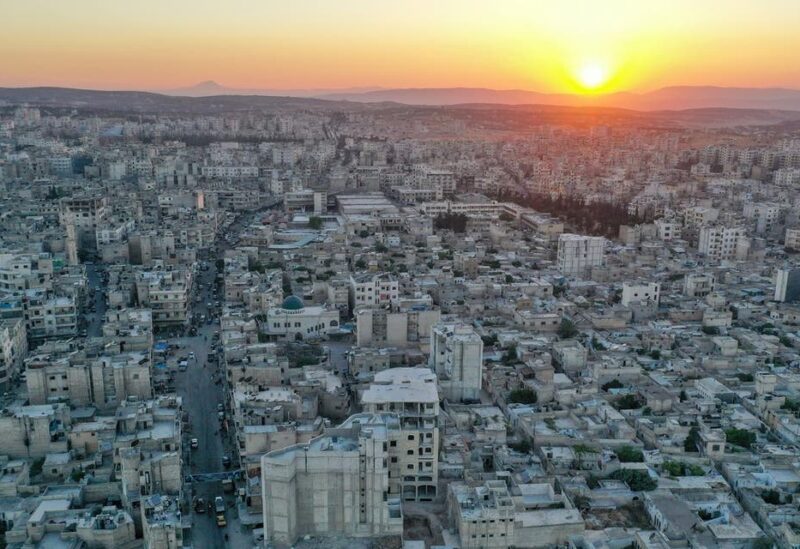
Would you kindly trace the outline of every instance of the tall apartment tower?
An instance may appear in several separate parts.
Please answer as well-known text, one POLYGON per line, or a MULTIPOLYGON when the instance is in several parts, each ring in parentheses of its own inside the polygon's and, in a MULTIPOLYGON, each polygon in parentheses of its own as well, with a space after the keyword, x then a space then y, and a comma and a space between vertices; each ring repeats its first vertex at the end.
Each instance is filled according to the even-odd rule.
POLYGON ((592 267, 602 265, 604 260, 605 238, 599 237, 586 236, 566 233, 559 236, 557 254, 557 262, 558 268, 563 275, 582 276, 592 267))
POLYGON ((438 377, 444 398, 453 401, 473 401, 479 399, 482 382, 483 342, 481 338, 471 326, 463 324, 439 323, 432 328, 430 361, 432 368, 438 377))
POLYGON ((266 543, 280 545, 292 545, 298 538, 308 535, 318 536, 337 535, 352 537, 400 536, 404 527, 400 499, 389 497, 390 434, 399 432, 400 423, 395 414, 357 414, 349 418, 340 427, 326 430, 325 434, 306 443, 267 453, 261 457, 263 518, 266 543))
POLYGON ((394 413, 400 418, 400 431, 396 437, 390 437, 389 454, 389 494, 399 496, 406 500, 432 500, 437 495, 439 435, 438 421, 439 403, 436 375, 427 368, 392 368, 375 374, 374 383, 362 394, 362 403, 365 413, 394 413))

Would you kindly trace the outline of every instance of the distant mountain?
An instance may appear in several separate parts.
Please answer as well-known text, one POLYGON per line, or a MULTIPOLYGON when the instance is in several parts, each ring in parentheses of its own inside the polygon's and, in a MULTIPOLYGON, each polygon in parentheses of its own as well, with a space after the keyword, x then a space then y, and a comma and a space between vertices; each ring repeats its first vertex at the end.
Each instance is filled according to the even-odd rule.
POLYGON ((349 109, 370 107, 364 104, 345 103, 306 97, 246 95, 218 95, 197 97, 173 96, 150 92, 136 91, 107 91, 52 87, 34 87, 30 88, 0 88, 0 103, 5 102, 12 104, 26 103, 43 107, 74 108, 112 112, 124 112, 157 113, 162 112, 211 113, 240 111, 257 109, 275 111, 287 111, 299 109, 322 110, 329 110, 345 106, 349 109))
MULTIPOLYGON (((406 119, 428 120, 432 110, 446 109, 451 115, 488 128, 523 131, 538 124, 630 124, 662 127, 689 126, 710 127, 748 125, 800 124, 800 104, 793 110, 776 109, 774 105, 794 105, 799 92, 791 90, 734 90, 722 88, 718 94, 714 88, 667 88, 646 95, 622 94, 588 98, 511 90, 500 92, 494 90, 458 89, 458 94, 446 90, 400 90, 400 94, 392 95, 391 90, 356 93, 356 97, 367 97, 379 102, 340 100, 351 94, 327 94, 326 98, 256 95, 174 96, 142 91, 106 91, 51 87, 0 88, 0 105, 30 104, 47 109, 79 109, 84 112, 124 114, 136 113, 147 114, 174 113, 197 114, 214 114, 255 111, 277 113, 287 113, 299 110, 322 112, 382 112, 406 119), (708 108, 664 109, 665 104, 672 106, 679 101, 692 106, 718 101, 725 103, 734 100, 759 105, 754 108, 712 107, 708 108), (634 104, 640 108, 622 108, 605 103, 634 104), (402 104, 414 100, 425 100, 425 104, 402 104), (491 102, 491 98, 513 102, 513 104, 491 102), (582 103, 578 105, 563 105, 560 101, 582 103), (458 104, 442 104, 446 98, 458 104), (661 110, 647 110, 642 106, 649 106, 661 110), (393 97, 397 102, 387 101, 393 97)), ((200 86, 209 91, 220 86, 208 81, 200 86)))
POLYGON ((610 107, 649 111, 718 108, 788 110, 800 111, 800 90, 773 88, 734 88, 703 86, 675 86, 644 93, 625 92, 599 95, 551 94, 525 90, 498 90, 483 88, 425 88, 385 89, 356 93, 332 93, 318 96, 325 99, 365 102, 396 102, 411 105, 451 105, 471 103, 502 104, 525 104, 610 107))
POLYGON ((156 93, 172 96, 197 97, 204 97, 224 95, 248 95, 271 96, 281 96, 315 98, 331 94, 341 93, 346 94, 356 94, 372 92, 382 89, 377 87, 361 87, 341 89, 243 89, 226 87, 212 80, 209 80, 187 87, 164 90, 152 90, 156 93))

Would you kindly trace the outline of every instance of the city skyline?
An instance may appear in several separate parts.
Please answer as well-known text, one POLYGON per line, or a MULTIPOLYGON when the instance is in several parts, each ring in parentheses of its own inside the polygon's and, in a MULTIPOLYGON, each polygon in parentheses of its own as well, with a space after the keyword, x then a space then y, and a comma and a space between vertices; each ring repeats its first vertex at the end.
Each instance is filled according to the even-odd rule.
POLYGON ((12 24, 0 38, 0 87, 57 86, 97 89, 127 89, 164 91, 214 79, 229 88, 281 90, 371 88, 479 87, 495 89, 523 89, 546 93, 604 94, 624 91, 643 92, 676 85, 771 88, 800 88, 800 69, 787 62, 785 53, 798 45, 792 31, 800 22, 800 13, 786 0, 763 2, 681 2, 635 3, 622 0, 600 4, 578 0, 534 6, 512 0, 493 7, 486 2, 388 3, 315 1, 291 5, 243 0, 227 4, 224 10, 215 2, 125 3, 82 0, 65 4, 6 2, 5 11, 12 24))

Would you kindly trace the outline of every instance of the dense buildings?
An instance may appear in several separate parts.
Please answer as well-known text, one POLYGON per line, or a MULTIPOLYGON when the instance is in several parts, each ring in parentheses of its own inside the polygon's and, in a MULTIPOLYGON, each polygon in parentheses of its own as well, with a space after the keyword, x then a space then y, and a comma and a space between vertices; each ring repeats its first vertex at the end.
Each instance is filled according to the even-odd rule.
POLYGON ((79 105, 0 104, 0 472, 0 527, 7 547, 367 547, 423 547, 795 548, 800 538, 795 500, 800 478, 800 312, 797 275, 800 234, 800 137, 792 125, 754 125, 758 115, 714 112, 651 115, 619 112, 427 107, 292 100, 275 107, 271 98, 216 99, 175 110, 155 103, 107 110, 79 105))

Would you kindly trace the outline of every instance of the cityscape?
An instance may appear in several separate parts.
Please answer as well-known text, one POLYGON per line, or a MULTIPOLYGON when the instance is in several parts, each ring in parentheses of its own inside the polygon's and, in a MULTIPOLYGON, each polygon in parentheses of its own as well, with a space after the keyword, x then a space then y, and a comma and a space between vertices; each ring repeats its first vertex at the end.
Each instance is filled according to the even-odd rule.
POLYGON ((0 549, 162 549, 197 548, 406 549, 800 549, 800 77, 797 50, 800 7, 784 0, 764 0, 786 17, 767 28, 768 10, 754 3, 697 2, 696 20, 681 30, 690 3, 556 2, 442 5, 318 1, 291 6, 235 0, 237 15, 215 2, 142 3, 145 8, 76 0, 74 6, 0 1, 9 30, 0 40, 0 549), (526 23, 534 30, 531 74, 511 73, 504 54, 526 23), (677 46, 659 42, 667 32, 692 38, 677 46), (254 34, 266 20, 281 27, 254 34), (231 51, 214 58, 210 46, 231 51))

